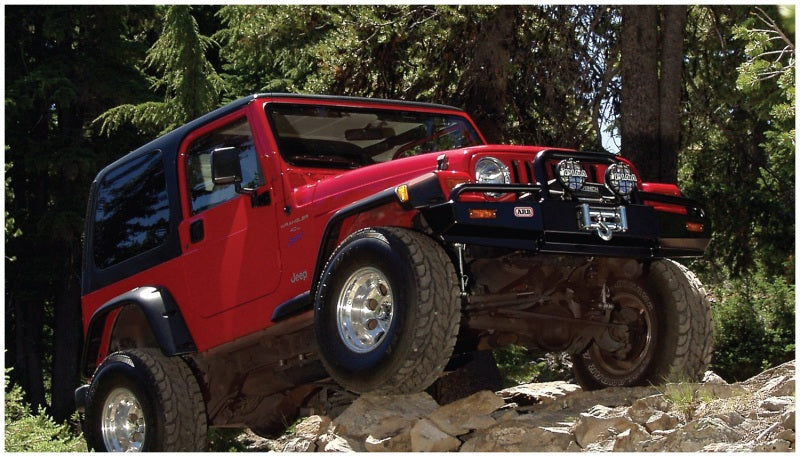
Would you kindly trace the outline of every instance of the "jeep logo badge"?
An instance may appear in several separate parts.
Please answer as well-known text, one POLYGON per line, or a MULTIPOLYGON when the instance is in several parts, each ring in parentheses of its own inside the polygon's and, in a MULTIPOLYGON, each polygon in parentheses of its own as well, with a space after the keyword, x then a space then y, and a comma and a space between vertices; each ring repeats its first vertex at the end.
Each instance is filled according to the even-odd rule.
POLYGON ((514 213, 515 217, 529 218, 533 217, 534 213, 534 211, 532 207, 515 207, 514 209, 514 213))

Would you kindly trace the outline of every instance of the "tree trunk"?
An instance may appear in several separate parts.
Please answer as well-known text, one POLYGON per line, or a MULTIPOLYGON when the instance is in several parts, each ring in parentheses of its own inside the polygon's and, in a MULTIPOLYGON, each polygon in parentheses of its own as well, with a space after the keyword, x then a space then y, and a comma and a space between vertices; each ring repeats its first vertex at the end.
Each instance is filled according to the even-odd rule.
POLYGON ((642 6, 627 5, 622 7, 621 62, 622 89, 621 96, 621 119, 622 155, 630 159, 636 165, 644 180, 652 180, 658 177, 658 160, 654 160, 659 151, 659 105, 658 64, 657 7, 652 5, 642 6))
POLYGON ((54 306, 54 328, 53 381, 51 388, 52 399, 51 404, 51 416, 58 422, 62 422, 68 419, 75 410, 74 391, 80 380, 79 365, 82 337, 82 325, 80 291, 80 243, 74 242, 69 248, 65 260, 66 273, 57 301, 54 306))
POLYGON ((682 79, 683 37, 687 16, 687 6, 663 6, 663 19, 659 30, 659 11, 657 6, 626 6, 622 7, 621 60, 622 90, 621 113, 622 154, 634 161, 644 181, 677 182, 677 155, 680 142, 680 110, 682 79))
POLYGON ((663 6, 664 19, 662 29, 660 91, 659 95, 660 101, 659 140, 660 140, 659 155, 660 162, 658 180, 662 182, 677 182, 677 155, 680 143, 680 113, 684 42, 684 33, 687 17, 687 7, 682 5, 663 6))
POLYGON ((508 92, 508 70, 510 59, 510 45, 515 29, 516 6, 499 6, 493 17, 487 21, 478 36, 474 57, 462 79, 462 86, 459 91, 464 98, 464 106, 472 115, 478 127, 490 143, 500 143, 503 139, 503 130, 505 122, 505 109, 508 92))
POLYGON ((41 346, 44 311, 43 306, 36 306, 30 303, 25 303, 17 297, 14 301, 15 309, 15 330, 18 338, 15 368, 22 388, 26 395, 25 398, 30 404, 32 412, 37 413, 46 403, 41 358, 41 346))

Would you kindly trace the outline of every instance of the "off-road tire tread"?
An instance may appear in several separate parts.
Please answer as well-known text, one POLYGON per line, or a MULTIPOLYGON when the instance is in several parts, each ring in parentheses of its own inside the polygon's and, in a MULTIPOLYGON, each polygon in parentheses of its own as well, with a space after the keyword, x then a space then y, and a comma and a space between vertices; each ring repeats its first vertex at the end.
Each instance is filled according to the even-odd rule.
POLYGON ((377 390, 376 393, 413 393, 422 391, 431 385, 441 374, 451 355, 456 342, 460 319, 460 305, 458 281, 450 259, 442 247, 432 239, 421 233, 399 228, 383 228, 388 232, 400 239, 408 248, 419 283, 417 288, 419 312, 413 330, 414 352, 417 356, 408 359, 387 384, 387 388, 377 390))
MULTIPOLYGON (((408 229, 393 227, 374 227, 360 230, 348 236, 333 253, 324 271, 336 270, 344 259, 337 254, 348 246, 349 241, 372 236, 383 239, 390 244, 402 244, 408 251, 413 277, 417 281, 416 288, 418 309, 414 321, 408 323, 404 337, 409 337, 414 341, 409 354, 387 379, 383 380, 380 385, 364 389, 354 385, 344 386, 361 394, 368 391, 379 394, 403 394, 420 392, 427 388, 439 377, 452 354, 459 328, 460 318, 460 295, 457 277, 452 262, 442 246, 426 235, 408 229)), ((327 284, 321 284, 319 295, 324 296, 330 292, 327 284)), ((331 374, 334 370, 323 357, 322 362, 331 374)))
MULTIPOLYGON (((648 369, 638 381, 631 381, 637 384, 658 384, 670 382, 690 382, 699 380, 703 375, 711 360, 713 348, 713 329, 709 295, 697 277, 684 266, 670 259, 661 259, 651 263, 648 273, 638 281, 657 308, 659 326, 658 339, 653 350, 657 351, 648 369)), ((586 365, 582 354, 574 354, 572 358, 576 380, 583 387, 589 390, 609 387, 592 375, 586 365)))
MULTIPOLYGON (((669 259, 652 262, 649 281, 660 282, 655 285, 668 293, 674 308, 674 312, 678 325, 671 330, 677 330, 674 351, 666 351, 664 360, 656 369, 656 376, 662 377, 664 382, 694 381, 702 377, 710 362, 713 349, 713 330, 711 310, 707 292, 695 275, 683 265, 669 259)), ((671 335, 664 335, 664 340, 671 340, 671 335)))
POLYGON ((164 429, 161 434, 162 442, 155 445, 159 449, 147 449, 153 451, 173 452, 178 451, 204 451, 207 447, 207 420, 204 400, 197 381, 186 362, 179 357, 167 357, 157 348, 140 348, 122 351, 109 355, 98 369, 98 373, 105 364, 121 361, 126 364, 125 358, 130 359, 134 366, 146 371, 145 376, 149 377, 157 390, 153 393, 163 413, 164 429))

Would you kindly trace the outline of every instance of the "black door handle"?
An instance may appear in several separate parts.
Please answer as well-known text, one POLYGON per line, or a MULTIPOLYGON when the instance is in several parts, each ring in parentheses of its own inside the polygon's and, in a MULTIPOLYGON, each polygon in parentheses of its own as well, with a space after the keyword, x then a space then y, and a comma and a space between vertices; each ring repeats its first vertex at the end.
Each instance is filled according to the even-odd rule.
POLYGON ((204 225, 202 219, 194 220, 190 225, 190 239, 191 243, 196 243, 204 239, 204 225))

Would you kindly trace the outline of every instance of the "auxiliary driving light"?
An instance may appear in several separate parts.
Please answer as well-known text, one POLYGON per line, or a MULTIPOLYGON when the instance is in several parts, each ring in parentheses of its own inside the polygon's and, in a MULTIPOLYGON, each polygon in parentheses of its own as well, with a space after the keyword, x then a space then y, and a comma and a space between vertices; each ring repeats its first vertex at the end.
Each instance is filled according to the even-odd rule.
POLYGON ((632 172, 631 168, 626 164, 616 163, 608 167, 605 174, 605 183, 608 188, 618 195, 623 196, 627 196, 635 189, 637 181, 636 175, 632 172))
POLYGON ((556 164, 556 174, 559 181, 563 187, 573 192, 581 189, 584 185, 588 175, 579 162, 573 159, 565 159, 556 164))

